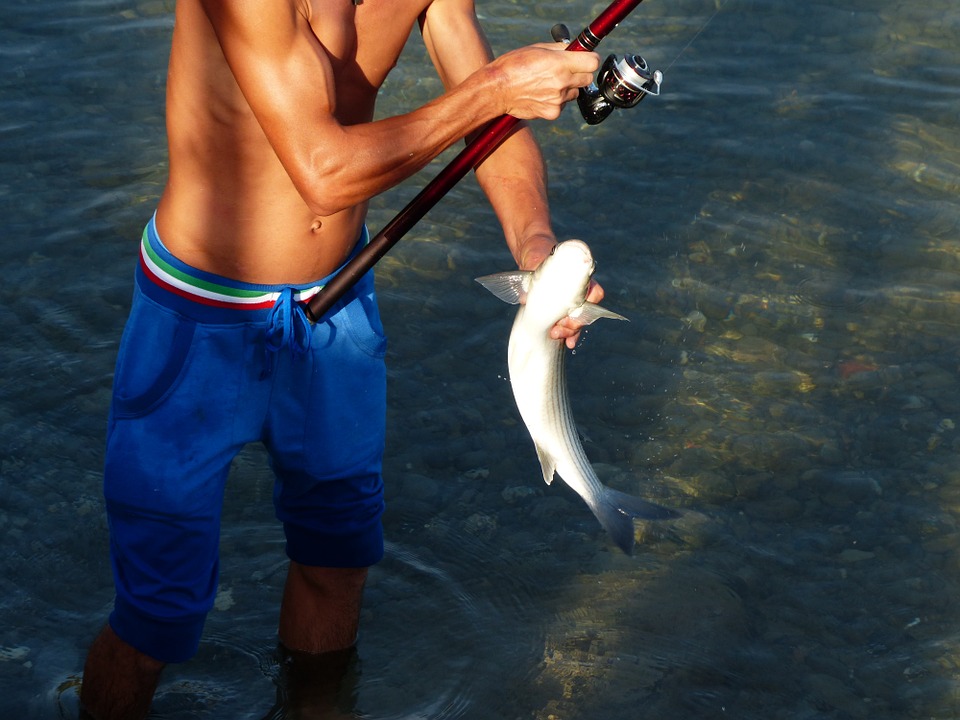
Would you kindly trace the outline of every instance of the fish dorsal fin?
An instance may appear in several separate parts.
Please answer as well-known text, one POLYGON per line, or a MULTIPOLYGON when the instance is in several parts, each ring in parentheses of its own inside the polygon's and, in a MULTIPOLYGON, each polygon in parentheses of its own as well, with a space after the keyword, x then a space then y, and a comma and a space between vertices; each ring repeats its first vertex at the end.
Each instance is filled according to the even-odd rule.
POLYGON ((556 471, 556 465, 553 459, 548 453, 538 446, 536 447, 537 452, 543 474, 544 480, 549 486, 552 482, 556 471))
POLYGON ((475 280, 499 299, 507 303, 516 305, 525 301, 532 272, 519 270, 499 273, 476 278, 475 280))
POLYGON ((587 325, 591 324, 598 319, 605 318, 627 321, 627 318, 619 314, 604 308, 599 305, 593 303, 585 302, 579 307, 570 312, 570 317, 580 321, 587 325))

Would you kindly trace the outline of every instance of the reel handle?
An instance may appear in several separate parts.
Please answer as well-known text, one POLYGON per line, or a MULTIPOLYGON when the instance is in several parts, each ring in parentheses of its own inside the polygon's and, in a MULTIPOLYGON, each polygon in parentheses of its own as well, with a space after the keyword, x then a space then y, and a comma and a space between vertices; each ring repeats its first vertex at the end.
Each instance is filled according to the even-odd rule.
POLYGON ((551 37, 556 42, 561 42, 568 45, 571 41, 571 35, 567 26, 562 23, 556 23, 551 29, 551 37))

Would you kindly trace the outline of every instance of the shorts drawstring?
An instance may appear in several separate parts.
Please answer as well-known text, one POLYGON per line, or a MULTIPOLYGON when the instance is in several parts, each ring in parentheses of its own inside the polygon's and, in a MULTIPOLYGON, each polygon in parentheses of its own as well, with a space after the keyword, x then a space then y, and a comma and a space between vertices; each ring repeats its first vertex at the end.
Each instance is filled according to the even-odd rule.
POLYGON ((268 378, 272 373, 276 355, 283 348, 289 346, 294 357, 305 354, 310 350, 312 329, 302 303, 294 300, 294 288, 284 288, 269 312, 265 334, 264 349, 264 366, 260 379, 268 378))

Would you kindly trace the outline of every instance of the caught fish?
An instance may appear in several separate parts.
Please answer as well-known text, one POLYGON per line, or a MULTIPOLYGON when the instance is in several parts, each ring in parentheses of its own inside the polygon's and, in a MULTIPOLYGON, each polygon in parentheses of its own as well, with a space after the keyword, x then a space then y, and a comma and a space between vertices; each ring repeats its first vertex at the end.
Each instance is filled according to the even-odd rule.
POLYGON ((534 271, 512 271, 476 278, 478 282, 500 299, 511 304, 520 304, 510 335, 508 347, 508 365, 511 384, 520 414, 534 442, 546 484, 551 484, 555 474, 559 475, 588 505, 603 527, 625 553, 631 554, 634 543, 633 518, 660 519, 676 517, 677 512, 604 486, 588 461, 574 424, 565 379, 565 341, 549 337, 550 328, 567 315, 588 325, 600 318, 627 319, 585 299, 595 264, 588 246, 580 240, 568 240, 557 245, 550 256, 534 271))

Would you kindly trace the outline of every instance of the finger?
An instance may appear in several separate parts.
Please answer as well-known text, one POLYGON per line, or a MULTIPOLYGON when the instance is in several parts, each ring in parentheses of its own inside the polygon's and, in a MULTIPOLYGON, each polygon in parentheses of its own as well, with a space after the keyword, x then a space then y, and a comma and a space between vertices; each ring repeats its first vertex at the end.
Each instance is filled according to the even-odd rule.
POLYGON ((600 56, 594 52, 576 52, 572 53, 568 53, 569 67, 571 71, 592 74, 600 67, 600 56))
POLYGON ((562 61, 569 72, 573 74, 589 74, 592 82, 592 75, 600 68, 600 55, 594 52, 567 52, 564 45, 556 43, 541 43, 534 46, 538 47, 564 53, 562 61))
POLYGON ((584 326, 582 322, 566 317, 557 322, 551 330, 551 337, 558 339, 566 339, 574 335, 577 335, 584 326))
POLYGON ((550 336, 554 339, 559 340, 563 340, 566 346, 570 349, 575 349, 580 337, 580 328, 574 329, 562 326, 562 321, 551 329, 550 336))
POLYGON ((605 293, 601 285, 595 281, 591 280, 590 285, 589 283, 586 299, 587 301, 595 304, 599 304, 605 296, 605 293))
POLYGON ((578 91, 581 88, 587 87, 594 82, 594 77, 593 73, 580 73, 573 76, 571 84, 576 87, 578 91))

